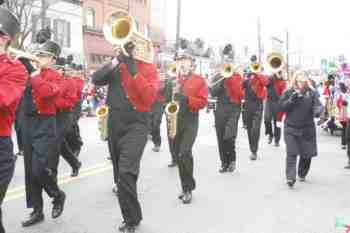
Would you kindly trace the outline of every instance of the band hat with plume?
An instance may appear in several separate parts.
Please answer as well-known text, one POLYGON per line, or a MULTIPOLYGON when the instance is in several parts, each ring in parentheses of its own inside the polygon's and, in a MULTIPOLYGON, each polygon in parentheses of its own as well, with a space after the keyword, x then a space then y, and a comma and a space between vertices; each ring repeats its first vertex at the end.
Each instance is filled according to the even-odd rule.
POLYGON ((185 39, 181 39, 179 44, 179 48, 175 55, 175 60, 184 59, 188 59, 195 60, 193 55, 192 54, 190 50, 189 43, 190 43, 189 41, 185 39))
POLYGON ((56 42, 52 41, 47 41, 36 50, 33 52, 36 54, 45 54, 50 55, 56 58, 58 58, 61 52, 61 48, 56 42))
POLYGON ((2 7, 0 7, 0 31, 7 35, 8 36, 13 40, 20 31, 20 24, 16 16, 10 11, 9 10, 2 7))

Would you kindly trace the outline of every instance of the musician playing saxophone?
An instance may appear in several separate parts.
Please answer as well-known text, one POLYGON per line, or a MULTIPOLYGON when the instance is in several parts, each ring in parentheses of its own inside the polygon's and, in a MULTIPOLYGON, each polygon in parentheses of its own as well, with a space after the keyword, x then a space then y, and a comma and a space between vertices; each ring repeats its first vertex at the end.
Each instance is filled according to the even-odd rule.
POLYGON ((195 188, 195 180, 193 176, 193 162, 192 149, 198 132, 199 114, 199 110, 207 106, 208 98, 208 89, 205 80, 199 75, 194 73, 194 58, 186 51, 186 47, 182 46, 183 50, 178 52, 176 56, 176 68, 178 72, 177 83, 177 88, 175 88, 174 99, 179 105, 179 110, 177 118, 177 127, 176 134, 173 140, 173 153, 175 153, 179 170, 180 179, 182 188, 182 192, 178 197, 186 204, 190 203, 192 199, 192 192, 195 188))

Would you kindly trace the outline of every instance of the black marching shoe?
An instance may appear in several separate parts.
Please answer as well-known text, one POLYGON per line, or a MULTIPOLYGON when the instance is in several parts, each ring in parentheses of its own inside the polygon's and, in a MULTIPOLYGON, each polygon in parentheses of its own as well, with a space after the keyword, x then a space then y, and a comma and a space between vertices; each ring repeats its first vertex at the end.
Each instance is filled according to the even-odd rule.
POLYGON ((44 215, 42 211, 43 210, 34 210, 30 215, 28 220, 23 221, 22 223, 22 227, 28 227, 34 225, 43 221, 44 221, 44 215))
POLYGON ((174 162, 172 162, 167 166, 170 168, 178 166, 177 165, 177 163, 173 161, 174 162))
POLYGON ((255 152, 253 152, 250 157, 251 160, 257 160, 257 153, 255 152))
POLYGON ((268 144, 271 144, 273 139, 273 137, 272 136, 268 136, 268 144))
POLYGON ((54 199, 52 203, 53 203, 52 214, 52 218, 58 218, 62 213, 64 209, 64 207, 66 196, 64 192, 62 191, 60 191, 60 195, 54 199))
POLYGON ((81 161, 80 163, 79 161, 78 164, 76 168, 73 168, 72 172, 70 176, 73 177, 77 177, 79 175, 79 171, 82 165, 81 161))
POLYGON ((183 191, 182 194, 181 192, 178 196, 178 200, 179 198, 181 201, 184 196, 185 195, 183 191))
POLYGON ((124 222, 122 222, 122 223, 118 228, 119 231, 125 233, 132 233, 136 232, 136 227, 137 229, 138 225, 129 225, 124 222))
POLYGON ((182 200, 183 204, 190 204, 192 200, 192 194, 189 190, 188 192, 185 192, 183 198, 182 196, 182 200))
POLYGON ((234 161, 232 161, 229 165, 227 169, 228 172, 234 172, 236 168, 236 162, 234 161))
POLYGON ((275 147, 279 147, 280 146, 279 142, 275 142, 274 145, 275 147))
POLYGON ((301 182, 305 182, 306 180, 306 178, 304 177, 299 177, 299 181, 301 182))
POLYGON ((295 180, 287 180, 287 185, 291 188, 293 188, 295 183, 295 180))
POLYGON ((347 169, 350 169, 350 164, 348 164, 348 165, 343 168, 347 169))
POLYGON ((227 172, 227 170, 228 166, 226 165, 221 165, 223 166, 219 169, 219 173, 223 173, 227 172))

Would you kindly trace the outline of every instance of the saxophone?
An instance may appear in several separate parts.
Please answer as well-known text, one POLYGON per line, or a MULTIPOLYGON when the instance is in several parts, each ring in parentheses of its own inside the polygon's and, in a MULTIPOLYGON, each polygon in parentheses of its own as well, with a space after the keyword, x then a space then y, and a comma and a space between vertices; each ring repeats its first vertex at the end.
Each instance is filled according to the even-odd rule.
POLYGON ((107 124, 108 120, 108 106, 106 105, 102 105, 96 109, 96 115, 98 118, 98 129, 100 132, 100 136, 102 141, 107 141, 108 137, 108 128, 107 124))
POLYGON ((177 133, 177 120, 179 109, 179 103, 176 101, 174 101, 174 97, 175 95, 179 90, 179 85, 177 81, 176 80, 176 84, 172 92, 172 101, 165 106, 165 112, 167 119, 167 125, 169 138, 174 139, 177 133))

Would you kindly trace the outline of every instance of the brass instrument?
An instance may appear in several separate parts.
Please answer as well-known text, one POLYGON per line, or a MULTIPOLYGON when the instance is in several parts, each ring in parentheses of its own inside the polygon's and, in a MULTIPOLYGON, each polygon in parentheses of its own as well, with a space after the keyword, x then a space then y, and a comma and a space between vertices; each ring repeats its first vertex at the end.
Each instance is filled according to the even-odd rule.
POLYGON ((39 63, 39 61, 38 57, 32 54, 25 52, 21 50, 16 49, 11 47, 10 48, 9 46, 8 51, 9 56, 13 58, 13 59, 24 58, 25 58, 33 62, 38 63, 39 63))
POLYGON ((129 55, 125 50, 124 45, 129 42, 133 42, 135 46, 133 53, 133 57, 138 60, 148 63, 153 63, 154 58, 154 54, 153 45, 150 39, 137 32, 135 21, 126 11, 119 10, 119 11, 114 12, 107 17, 103 26, 103 32, 106 40, 115 46, 119 47, 125 55, 129 55))
POLYGON ((210 87, 212 87, 223 80, 227 78, 233 77, 232 76, 236 71, 237 73, 237 68, 235 68, 233 64, 229 63, 226 63, 222 65, 219 72, 214 76, 216 79, 211 83, 210 82, 210 87), (215 77, 220 77, 218 78, 215 77))
POLYGON ((284 60, 282 54, 275 52, 271 53, 267 56, 267 63, 270 69, 273 73, 277 73, 283 69, 284 67, 284 60))
POLYGON ((104 105, 102 105, 96 109, 96 115, 98 118, 98 129, 100 132, 100 136, 102 141, 106 141, 108 138, 108 126, 107 126, 109 110, 108 111, 108 106, 104 105))
POLYGON ((175 95, 179 90, 178 82, 177 81, 172 94, 172 101, 165 106, 165 112, 167 119, 168 134, 171 139, 175 138, 175 137, 177 133, 177 118, 180 106, 178 102, 173 100, 175 95))
POLYGON ((167 71, 167 75, 170 77, 175 77, 177 76, 177 72, 176 65, 174 62, 173 64, 169 65, 167 71))
POLYGON ((251 69, 249 70, 253 73, 260 73, 262 69, 261 64, 256 62, 257 63, 252 63, 249 68, 251 69))

